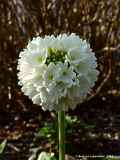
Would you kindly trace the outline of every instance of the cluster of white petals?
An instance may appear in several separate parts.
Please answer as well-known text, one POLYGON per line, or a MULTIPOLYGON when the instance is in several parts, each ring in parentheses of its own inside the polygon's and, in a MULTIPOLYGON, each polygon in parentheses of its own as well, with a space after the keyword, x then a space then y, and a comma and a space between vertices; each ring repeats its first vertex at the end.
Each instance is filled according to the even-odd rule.
POLYGON ((26 48, 20 53, 18 63, 18 75, 19 83, 22 87, 22 90, 33 102, 35 104, 41 105, 44 110, 66 111, 69 109, 73 109, 86 98, 91 89, 95 84, 96 79, 97 81, 98 72, 96 68, 97 64, 95 55, 92 51, 89 44, 84 40, 80 39, 76 34, 73 33, 69 35, 65 34, 61 34, 55 37, 54 35, 48 36, 43 37, 45 38, 39 37, 33 38, 33 40, 29 42, 26 48))

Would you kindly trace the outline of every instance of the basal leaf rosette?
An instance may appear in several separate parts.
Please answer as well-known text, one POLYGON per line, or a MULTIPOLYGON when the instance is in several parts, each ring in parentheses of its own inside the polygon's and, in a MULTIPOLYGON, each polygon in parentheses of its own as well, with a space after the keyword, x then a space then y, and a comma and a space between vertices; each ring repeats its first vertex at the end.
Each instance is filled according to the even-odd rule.
POLYGON ((80 39, 76 34, 73 33, 69 35, 67 34, 61 34, 55 37, 54 35, 48 36, 43 37, 45 38, 39 37, 33 38, 33 40, 29 42, 26 48, 20 53, 18 63, 18 75, 19 83, 22 87, 22 90, 33 102, 35 104, 41 105, 44 110, 66 111, 69 109, 74 109, 78 103, 82 103, 94 85, 98 75, 96 58, 90 47, 89 43, 84 40, 80 39))

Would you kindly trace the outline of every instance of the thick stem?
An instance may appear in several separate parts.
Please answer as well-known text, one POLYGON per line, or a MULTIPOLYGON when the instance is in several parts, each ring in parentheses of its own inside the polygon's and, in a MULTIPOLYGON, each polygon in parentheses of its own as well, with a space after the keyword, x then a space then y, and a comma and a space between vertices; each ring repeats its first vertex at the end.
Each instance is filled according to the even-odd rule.
POLYGON ((65 160, 65 112, 63 111, 59 111, 58 114, 58 124, 59 138, 59 160, 65 160))

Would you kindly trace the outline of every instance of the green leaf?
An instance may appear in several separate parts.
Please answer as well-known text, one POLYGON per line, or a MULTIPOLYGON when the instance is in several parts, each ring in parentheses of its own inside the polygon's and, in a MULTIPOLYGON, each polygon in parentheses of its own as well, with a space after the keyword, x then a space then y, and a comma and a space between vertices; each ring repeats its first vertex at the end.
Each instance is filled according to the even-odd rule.
POLYGON ((7 140, 5 139, 0 145, 0 154, 2 154, 6 146, 7 140))
POLYGON ((51 158, 50 154, 46 152, 41 152, 37 160, 50 160, 51 158))
POLYGON ((37 160, 57 160, 54 156, 49 153, 42 151, 44 152, 41 152, 37 160))

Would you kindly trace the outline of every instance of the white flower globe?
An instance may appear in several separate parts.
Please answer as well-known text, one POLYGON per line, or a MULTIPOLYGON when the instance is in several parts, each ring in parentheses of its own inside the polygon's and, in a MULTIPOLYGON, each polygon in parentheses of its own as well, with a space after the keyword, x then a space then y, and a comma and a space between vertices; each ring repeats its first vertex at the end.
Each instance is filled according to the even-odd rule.
POLYGON ((80 39, 76 34, 73 33, 69 35, 67 34, 61 34, 57 36, 45 36, 44 38, 40 37, 33 38, 33 40, 29 42, 26 48, 20 53, 18 63, 18 75, 19 83, 22 87, 22 91, 32 100, 34 104, 42 105, 43 110, 47 110, 52 111, 50 110, 61 111, 66 111, 69 109, 73 109, 78 105, 76 104, 82 103, 90 91, 93 86, 94 86, 98 76, 97 64, 95 55, 92 51, 89 44, 84 40, 80 39))

